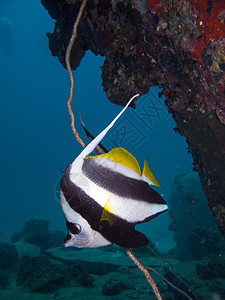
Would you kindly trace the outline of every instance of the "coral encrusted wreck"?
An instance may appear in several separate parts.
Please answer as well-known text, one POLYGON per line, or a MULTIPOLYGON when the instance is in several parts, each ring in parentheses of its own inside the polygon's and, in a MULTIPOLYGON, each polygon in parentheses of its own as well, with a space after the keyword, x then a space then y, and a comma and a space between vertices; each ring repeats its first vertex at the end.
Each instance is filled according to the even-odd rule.
MULTIPOLYGON (((71 53, 71 63, 72 69, 76 69, 85 53, 89 48, 94 54, 106 57, 102 70, 103 87, 109 100, 117 104, 124 105, 129 98, 137 92, 143 94, 147 93, 151 86, 161 87, 166 98, 166 104, 177 124, 178 131, 186 137, 194 160, 195 170, 199 172, 204 191, 209 199, 208 204, 221 228, 225 233, 225 87, 225 0, 210 1, 180 0, 147 1, 143 0, 136 1, 88 0, 87 5, 79 26, 78 35, 71 53)), ((80 5, 80 1, 52 0, 42 0, 41 2, 49 12, 50 16, 56 20, 55 29, 52 34, 48 33, 50 48, 53 56, 57 56, 61 63, 65 67, 65 52, 70 38, 73 25, 80 5)))

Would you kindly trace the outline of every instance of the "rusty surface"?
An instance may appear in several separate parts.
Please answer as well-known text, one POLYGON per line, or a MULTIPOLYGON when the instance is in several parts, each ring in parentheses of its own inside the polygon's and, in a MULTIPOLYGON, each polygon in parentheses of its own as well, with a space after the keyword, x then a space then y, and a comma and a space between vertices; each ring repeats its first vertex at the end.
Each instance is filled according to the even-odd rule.
MULTIPOLYGON (((151 86, 161 87, 166 98, 166 104, 177 124, 177 130, 186 137, 194 160, 194 169, 199 172, 203 188, 208 198, 210 207, 221 229, 225 232, 225 88, 225 1, 183 1, 156 1, 129 1, 89 0, 79 27, 78 36, 72 51, 71 61, 72 69, 76 69, 84 55, 86 50, 90 49, 96 55, 105 56, 105 61, 102 67, 102 82, 104 90, 109 100, 120 105, 125 105, 127 100, 136 93, 146 94, 151 86)), ((49 46, 53 56, 57 56, 65 68, 65 53, 79 6, 81 1, 51 0, 41 0, 42 4, 48 9, 50 16, 56 20, 54 33, 48 33, 49 41, 49 46)))

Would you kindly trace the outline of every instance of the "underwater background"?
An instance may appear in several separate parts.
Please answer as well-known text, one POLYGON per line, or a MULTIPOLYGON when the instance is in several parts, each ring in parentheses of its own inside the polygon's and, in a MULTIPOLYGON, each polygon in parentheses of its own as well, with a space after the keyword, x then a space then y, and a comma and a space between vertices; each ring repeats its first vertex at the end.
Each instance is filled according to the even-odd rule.
MULTIPOLYGON (((72 297, 79 299, 123 299, 155 299, 153 294, 139 271, 132 269, 140 281, 139 286, 134 292, 130 293, 133 287, 126 283, 114 285, 111 295, 101 291, 100 283, 93 283, 91 270, 92 265, 80 265, 83 257, 92 262, 95 255, 97 261, 109 262, 112 266, 103 274, 113 287, 113 279, 108 275, 119 270, 113 268, 114 261, 121 267, 120 272, 123 276, 131 272, 127 266, 131 264, 119 247, 111 246, 111 250, 98 249, 82 250, 71 249, 65 254, 59 245, 64 237, 60 232, 66 233, 65 220, 59 205, 59 184, 62 174, 60 169, 64 170, 82 150, 76 141, 71 130, 69 116, 66 105, 70 85, 68 73, 49 51, 46 32, 53 32, 54 22, 39 1, 22 1, 0 0, 0 44, 1 108, 0 112, 1 142, 0 152, 1 166, 1 176, 0 245, 1 259, 11 251, 16 265, 11 266, 0 263, 0 299, 14 299, 18 297, 26 299, 68 299, 72 297), (54 250, 50 250, 51 257, 61 256, 66 260, 65 255, 74 257, 75 264, 73 272, 80 272, 86 276, 87 288, 81 279, 77 281, 69 295, 58 292, 58 288, 71 287, 63 276, 55 278, 53 288, 48 286, 48 280, 40 287, 33 287, 24 271, 27 266, 31 268, 31 257, 36 257, 36 264, 51 267, 44 254, 46 249, 56 249, 55 245, 60 248, 59 253, 55 254, 54 250), (22 241, 40 248, 40 253, 20 245, 16 247, 19 256, 8 246, 22 241), (42 227, 45 234, 32 237, 32 226, 42 227), (54 232, 58 232, 58 243, 48 242, 54 232), (99 295, 93 296, 94 286, 100 290, 99 295), (84 291, 76 294, 78 287, 83 286, 84 291), (19 274, 15 284, 15 276, 11 273, 19 274), (21 266, 21 257, 26 257, 21 266)), ((175 227, 181 227, 184 209, 190 210, 181 202, 172 201, 170 196, 182 200, 183 195, 188 198, 189 204, 193 204, 193 189, 197 199, 204 198, 197 174, 193 172, 192 156, 188 153, 185 139, 174 130, 176 126, 164 103, 164 96, 157 97, 161 90, 156 87, 150 89, 149 93, 136 101, 136 110, 129 108, 118 123, 102 141, 108 150, 115 144, 124 147, 136 157, 142 167, 146 155, 154 173, 162 186, 158 191, 168 204, 169 210, 150 222, 138 226, 141 231, 145 233, 159 252, 173 259, 181 260, 179 273, 185 281, 184 261, 201 260, 202 247, 197 255, 191 246, 192 242, 205 243, 208 222, 215 227, 210 213, 206 208, 205 215, 209 217, 210 221, 206 218, 201 219, 201 226, 189 240, 184 242, 182 247, 191 250, 181 251, 176 247, 179 236, 175 227)), ((101 66, 105 58, 97 56, 88 51, 74 74, 75 78, 75 95, 73 103, 78 131, 85 140, 85 135, 80 124, 80 112, 88 130, 95 136, 105 128, 121 109, 107 99, 101 85, 101 66)), ((216 286, 211 294, 198 292, 199 299, 225 299, 225 289, 223 280, 216 285, 213 274, 211 280, 216 286), (215 292, 218 298, 213 297, 215 292)), ((224 244, 218 231, 210 249, 210 253, 224 255, 224 244), (221 243, 218 250, 217 242, 221 243)), ((187 299, 180 294, 174 296, 164 283, 160 287, 165 290, 163 299, 187 299)), ((189 232, 188 222, 192 223, 193 215, 197 218, 202 208, 197 206, 190 217, 184 221, 185 233, 189 232)), ((153 254, 149 250, 138 256, 144 264, 150 265, 147 259, 153 254)), ((164 269, 162 261, 159 267, 164 269)), ((159 264, 155 257, 154 264, 159 264)), ((201 280, 209 280, 203 276, 201 280)), ((202 203, 207 208, 206 201, 202 203)), ((42 273, 48 272, 43 268, 42 273)), ((33 260, 34 271, 36 266, 33 260)), ((204 259, 208 255, 207 250, 204 259)), ((95 282, 99 282, 96 276, 95 282)))
MULTIPOLYGON (((68 73, 51 54, 48 48, 48 40, 45 33, 53 30, 53 23, 47 12, 39 2, 23 1, 19 4, 5 1, 1 5, 1 20, 9 23, 7 29, 12 31, 10 52, 6 51, 7 44, 2 41, 1 48, 1 88, 2 92, 1 119, 2 136, 1 159, 2 176, 1 181, 2 186, 1 190, 3 202, 0 214, 2 239, 10 241, 12 232, 23 228, 24 221, 34 216, 46 217, 50 222, 51 229, 65 229, 64 219, 58 201, 58 194, 59 183, 62 174, 59 167, 64 170, 68 164, 72 162, 82 149, 72 134, 66 103, 69 93, 70 83, 68 73)), ((113 142, 126 148, 136 157, 142 168, 146 155, 151 167, 162 186, 160 193, 164 195, 165 201, 169 199, 173 180, 176 175, 192 171, 192 156, 186 152, 187 145, 184 138, 174 132, 175 122, 169 114, 163 100, 158 98, 158 88, 152 88, 148 96, 144 96, 136 102, 137 110, 130 109, 122 118, 132 120, 136 127, 132 132, 132 142, 128 142, 125 135, 118 138, 111 134, 111 140, 106 137, 102 143, 109 149, 113 147, 113 142), (151 108, 147 117, 139 116, 139 101, 141 106, 147 103, 151 108)), ((107 100, 101 85, 101 72, 100 67, 105 59, 88 52, 78 69, 74 72, 75 78, 75 97, 73 105, 77 119, 76 123, 81 134, 85 139, 85 133, 81 130, 79 113, 81 112, 86 126, 95 136, 106 127, 121 109, 107 100)), ((157 219, 165 219, 165 225, 159 225, 167 231, 168 221, 164 214, 157 219)), ((156 219, 152 222, 163 222, 156 219)), ((152 225, 148 222, 147 228, 152 225)))

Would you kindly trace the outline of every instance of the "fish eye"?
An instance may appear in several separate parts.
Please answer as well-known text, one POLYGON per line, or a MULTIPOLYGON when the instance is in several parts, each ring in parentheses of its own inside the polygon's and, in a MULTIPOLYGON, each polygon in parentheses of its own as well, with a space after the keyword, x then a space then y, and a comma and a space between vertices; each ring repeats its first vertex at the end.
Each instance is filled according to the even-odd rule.
POLYGON ((80 233, 81 232, 81 228, 79 224, 72 224, 72 227, 71 225, 69 229, 71 233, 75 235, 80 233))
POLYGON ((81 231, 81 226, 79 224, 66 221, 66 225, 69 232, 70 231, 71 234, 76 235, 80 233, 81 231))

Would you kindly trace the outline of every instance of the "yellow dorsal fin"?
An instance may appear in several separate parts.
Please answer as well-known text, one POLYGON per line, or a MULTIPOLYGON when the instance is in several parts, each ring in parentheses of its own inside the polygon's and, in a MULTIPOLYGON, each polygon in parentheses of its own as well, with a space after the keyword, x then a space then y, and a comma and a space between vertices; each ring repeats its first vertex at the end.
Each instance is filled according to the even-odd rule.
POLYGON ((110 151, 107 153, 96 156, 92 156, 93 158, 98 157, 106 157, 111 160, 119 164, 121 164, 133 170, 140 175, 141 175, 141 170, 138 162, 134 156, 129 152, 125 149, 121 147, 117 147, 119 148, 114 148, 110 151))
POLYGON ((160 183, 158 181, 150 168, 147 158, 147 156, 145 159, 144 166, 142 174, 142 178, 143 176, 149 184, 152 184, 156 186, 161 187, 160 183))

